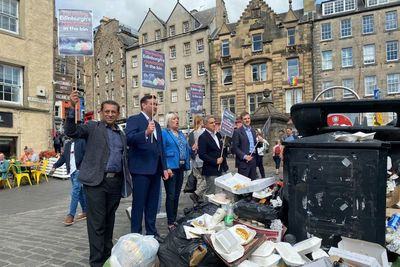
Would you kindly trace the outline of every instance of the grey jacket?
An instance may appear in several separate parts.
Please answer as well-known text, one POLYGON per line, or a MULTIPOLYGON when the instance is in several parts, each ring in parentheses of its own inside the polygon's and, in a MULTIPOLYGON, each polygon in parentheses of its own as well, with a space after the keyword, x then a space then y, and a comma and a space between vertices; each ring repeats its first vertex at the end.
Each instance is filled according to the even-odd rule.
MULTIPOLYGON (((65 125, 64 126, 64 131, 66 135, 72 138, 81 138, 86 139, 86 151, 82 162, 80 166, 80 170, 79 179, 82 184, 89 186, 97 186, 103 181, 105 169, 106 168, 109 156, 108 136, 105 124, 103 122, 91 121, 85 124, 75 125, 75 119, 71 116, 67 116, 65 125)), ((121 193, 122 197, 128 197, 132 191, 132 182, 127 161, 127 146, 126 137, 123 131, 120 131, 121 140, 124 148, 122 158, 123 179, 124 179, 121 193)))

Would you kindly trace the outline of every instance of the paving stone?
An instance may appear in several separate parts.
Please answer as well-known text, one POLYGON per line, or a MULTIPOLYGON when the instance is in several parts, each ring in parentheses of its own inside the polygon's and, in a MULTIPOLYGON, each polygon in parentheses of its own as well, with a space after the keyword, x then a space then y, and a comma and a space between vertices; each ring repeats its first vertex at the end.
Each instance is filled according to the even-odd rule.
POLYGON ((10 264, 9 263, 4 261, 0 261, 0 267, 10 266, 10 264))

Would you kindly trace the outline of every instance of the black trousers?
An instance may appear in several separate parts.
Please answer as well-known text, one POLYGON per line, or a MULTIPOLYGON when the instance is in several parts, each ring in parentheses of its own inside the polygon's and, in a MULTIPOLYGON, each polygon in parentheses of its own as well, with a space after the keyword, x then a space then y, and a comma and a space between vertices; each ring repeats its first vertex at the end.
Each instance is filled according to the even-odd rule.
POLYGON ((253 180, 257 179, 257 174, 256 170, 257 166, 256 162, 256 158, 254 158, 250 161, 245 163, 243 162, 240 163, 238 169, 238 173, 247 177, 253 180))
POLYGON ((260 172, 261 178, 265 178, 266 177, 265 175, 265 171, 263 163, 263 156, 257 155, 256 158, 257 167, 258 167, 260 172))
POLYGON ((87 205, 87 228, 89 241, 90 253, 89 263, 91 267, 102 267, 105 262, 110 256, 113 245, 112 241, 115 218, 115 213, 120 203, 122 183, 123 178, 120 176, 110 178, 106 178, 97 186, 88 186, 84 185, 84 191, 86 195, 87 205))

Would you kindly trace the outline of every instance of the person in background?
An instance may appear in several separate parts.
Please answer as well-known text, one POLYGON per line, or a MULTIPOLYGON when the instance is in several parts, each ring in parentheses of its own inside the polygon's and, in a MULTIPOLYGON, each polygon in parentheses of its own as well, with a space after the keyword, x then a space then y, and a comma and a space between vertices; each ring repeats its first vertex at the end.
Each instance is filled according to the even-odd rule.
POLYGON ((276 175, 280 174, 279 173, 280 165, 282 157, 283 148, 282 147, 280 139, 275 141, 275 146, 273 147, 272 152, 273 159, 275 163, 275 171, 276 175))
POLYGON ((268 149, 269 144, 267 140, 263 138, 262 133, 263 132, 259 129, 257 129, 256 132, 256 139, 258 144, 261 144, 261 146, 257 146, 257 151, 258 157, 257 155, 256 160, 257 166, 260 172, 261 178, 266 178, 265 173, 263 161, 264 154, 268 149))
POLYGON ((21 163, 22 162, 26 162, 30 160, 30 154, 27 146, 25 146, 23 152, 23 153, 20 158, 21 163))
POLYGON ((204 131, 203 125, 204 125, 202 116, 196 116, 194 119, 194 124, 193 129, 189 135, 189 145, 192 149, 191 160, 192 171, 197 180, 197 186, 196 191, 190 194, 190 197, 194 204, 198 204, 202 200, 198 197, 204 190, 206 186, 206 182, 204 177, 202 175, 202 171, 203 161, 199 158, 198 151, 198 141, 199 137, 204 131))
POLYGON ((286 142, 294 141, 295 140, 299 138, 296 135, 295 136, 291 127, 288 127, 286 130, 286 136, 284 140, 286 142))
POLYGON ((55 137, 53 139, 53 143, 54 149, 56 153, 61 153, 62 141, 62 140, 61 136, 59 132, 57 132, 55 137))
POLYGON ((28 148, 29 157, 29 161, 33 162, 37 162, 41 160, 40 159, 37 153, 36 154, 32 148, 28 148))
POLYGON ((70 180, 72 184, 71 193, 71 197, 69 213, 67 215, 64 219, 64 225, 69 226, 75 222, 80 221, 86 219, 86 198, 84 193, 82 184, 78 180, 79 173, 79 169, 85 153, 86 142, 85 139, 74 139, 69 142, 67 142, 64 148, 64 152, 53 166, 51 170, 49 175, 53 174, 57 168, 61 167, 65 162, 67 171, 70 176, 70 180), (76 212, 78 204, 78 201, 81 207, 82 212, 75 217, 76 212))
POLYGON ((7 174, 9 166, 9 161, 5 159, 5 155, 2 153, 0 153, 0 179, 5 179, 7 178, 7 174))
POLYGON ((167 128, 162 130, 163 143, 168 171, 170 177, 168 180, 164 180, 164 184, 166 192, 166 207, 168 226, 168 230, 171 231, 175 230, 176 226, 176 221, 180 194, 184 178, 184 171, 189 170, 190 168, 190 148, 183 133, 179 129, 179 118, 177 114, 173 112, 167 114, 166 118, 167 124, 167 128))

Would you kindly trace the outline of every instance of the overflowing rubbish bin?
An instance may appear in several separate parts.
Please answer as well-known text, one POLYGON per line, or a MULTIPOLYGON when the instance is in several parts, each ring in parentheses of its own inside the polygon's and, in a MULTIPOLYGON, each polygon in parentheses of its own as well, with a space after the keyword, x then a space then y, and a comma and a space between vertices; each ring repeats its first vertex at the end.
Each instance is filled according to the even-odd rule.
POLYGON ((297 237, 297 242, 313 236, 322 237, 322 246, 326 248, 337 245, 342 236, 364 240, 384 245, 385 241, 385 234, 387 163, 388 155, 392 160, 394 169, 398 169, 400 159, 399 153, 400 130, 398 121, 393 121, 391 124, 379 127, 373 127, 365 125, 341 126, 327 126, 327 115, 335 113, 392 112, 397 113, 400 109, 400 100, 365 100, 365 101, 325 102, 298 104, 292 107, 291 111, 292 119, 301 138, 291 142, 284 142, 284 178, 286 186, 284 192, 284 196, 288 209, 288 231, 297 237), (357 138, 356 132, 362 132, 360 136, 369 138, 357 138))

